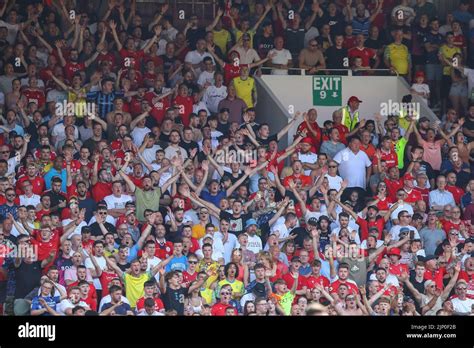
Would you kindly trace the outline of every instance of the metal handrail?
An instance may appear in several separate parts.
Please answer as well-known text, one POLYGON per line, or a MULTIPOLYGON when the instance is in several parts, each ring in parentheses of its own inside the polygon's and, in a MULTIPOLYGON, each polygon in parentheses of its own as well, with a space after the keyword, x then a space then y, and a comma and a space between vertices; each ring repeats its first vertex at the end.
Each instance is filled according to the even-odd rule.
MULTIPOLYGON (((259 69, 266 70, 271 70, 275 69, 279 70, 296 71, 300 72, 300 74, 298 75, 306 76, 306 69, 298 68, 281 68, 269 67, 261 66, 263 67, 259 67, 259 69)), ((337 71, 343 72, 347 72, 348 77, 349 76, 353 76, 352 73, 355 69, 318 69, 318 72, 339 72, 337 71)), ((361 71, 390 72, 395 72, 397 77, 399 77, 399 73, 395 70, 387 69, 369 69, 365 70, 359 70, 361 71)))

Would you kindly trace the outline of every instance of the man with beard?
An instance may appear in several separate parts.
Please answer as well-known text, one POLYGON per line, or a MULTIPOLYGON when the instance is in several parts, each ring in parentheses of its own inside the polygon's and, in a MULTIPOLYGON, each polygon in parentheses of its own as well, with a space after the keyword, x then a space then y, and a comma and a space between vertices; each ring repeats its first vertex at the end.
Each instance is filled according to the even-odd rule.
MULTIPOLYGON (((61 212, 66 206, 67 198, 63 192, 62 187, 65 182, 58 177, 54 177, 52 180, 51 189, 45 192, 44 195, 49 195, 51 202, 51 212, 57 212, 55 211, 61 212)), ((55 162, 56 164, 56 159, 55 162)), ((62 159, 61 162, 62 164, 62 159)))
POLYGON ((22 183, 25 181, 29 181, 32 185, 32 189, 33 193, 37 195, 41 195, 44 191, 45 187, 45 182, 42 176, 39 175, 37 166, 33 161, 27 165, 26 173, 19 177, 16 183, 16 189, 18 194, 24 194, 23 187, 22 183))
POLYGON ((98 170, 99 159, 99 155, 95 155, 94 160, 94 165, 91 183, 92 183, 92 198, 97 202, 101 201, 108 195, 112 194, 112 176, 111 172, 105 169, 98 170))
MULTIPOLYGON (((53 162, 53 166, 44 176, 45 186, 47 190, 52 189, 54 179, 59 178, 61 183, 60 189, 63 193, 67 191, 66 185, 67 179, 67 174, 66 169, 63 169, 63 165, 64 157, 60 155, 58 155, 53 162)), ((53 202, 53 206, 55 205, 53 202)))
MULTIPOLYGON (((86 183, 83 181, 79 181, 76 185, 76 190, 78 202, 78 205, 80 209, 85 209, 85 221, 90 221, 96 208, 96 203, 93 199, 88 196, 89 192, 86 183)), ((69 181, 69 176, 68 179, 69 181)))

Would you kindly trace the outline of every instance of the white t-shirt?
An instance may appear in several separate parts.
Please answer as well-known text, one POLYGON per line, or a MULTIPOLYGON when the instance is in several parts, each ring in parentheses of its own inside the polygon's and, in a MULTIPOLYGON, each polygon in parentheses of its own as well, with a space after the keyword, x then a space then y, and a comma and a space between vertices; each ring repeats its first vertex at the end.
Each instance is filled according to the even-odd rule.
POLYGON ((460 300, 459 298, 455 298, 451 300, 452 305, 453 303, 453 308, 455 312, 462 313, 471 313, 471 309, 473 304, 474 304, 474 300, 469 298, 464 299, 466 300, 460 300))
POLYGON ((123 194, 119 197, 117 197, 112 194, 105 197, 104 196, 104 201, 106 202, 108 210, 109 209, 124 209, 127 202, 133 201, 132 197, 128 195, 123 194))
MULTIPOLYGON (((424 83, 422 84, 414 83, 411 87, 412 89, 418 93, 426 93, 428 96, 430 92, 429 86, 428 85, 424 83)), ((428 104, 428 99, 425 97, 423 97, 419 96, 426 102, 424 103, 428 104)))
POLYGON ((347 149, 342 150, 335 155, 334 159, 339 165, 339 172, 342 178, 348 181, 348 187, 358 187, 366 190, 366 168, 371 167, 371 162, 366 153, 360 150, 356 155, 349 148, 345 148, 347 149))
MULTIPOLYGON (((100 268, 104 271, 106 268, 106 262, 104 257, 99 257, 95 256, 95 259, 100 268)), ((87 269, 96 271, 95 270, 94 264, 92 262, 90 258, 87 258, 84 264, 87 269)), ((94 277, 93 279, 93 283, 96 289, 98 290, 102 290, 101 284, 99 280, 99 278, 94 277)))
POLYGON ((130 134, 132 136, 134 144, 139 147, 140 146, 141 146, 146 135, 147 134, 151 132, 151 130, 147 127, 139 128, 141 127, 135 127, 130 134))
POLYGON ((343 179, 339 176, 337 175, 333 177, 328 174, 327 174, 324 176, 328 179, 329 187, 330 189, 334 189, 338 191, 340 190, 343 179))
MULTIPOLYGON (((292 58, 291 54, 289 50, 285 49, 280 50, 272 49, 268 54, 272 54, 276 53, 276 57, 275 55, 271 60, 271 64, 278 64, 287 65, 288 63, 292 58)), ((272 75, 286 75, 288 74, 288 70, 282 69, 272 69, 272 75)))
MULTIPOLYGON (((199 64, 205 59, 203 58, 210 57, 212 60, 213 64, 215 64, 214 58, 208 52, 200 53, 196 50, 187 53, 185 57, 185 63, 188 63, 194 65, 199 64)), ((197 75, 201 74, 201 69, 199 67, 195 68, 194 69, 197 75)))
POLYGON ((251 251, 255 254, 257 254, 261 251, 263 250, 262 242, 260 237, 257 235, 253 235, 255 236, 248 235, 248 240, 247 249, 251 251))
POLYGON ((171 146, 168 146, 165 150, 165 157, 170 160, 175 156, 178 156, 177 153, 179 151, 181 155, 181 156, 184 160, 188 158, 187 151, 183 148, 179 146, 175 147, 171 146))
POLYGON ((70 299, 65 299, 61 301, 58 307, 58 312, 65 315, 66 310, 71 308, 71 309, 77 306, 80 306, 86 309, 87 310, 91 308, 84 302, 83 301, 79 301, 79 303, 75 304, 72 303, 70 299))
POLYGON ((20 195, 19 197, 20 201, 20 205, 29 206, 27 205, 32 205, 36 207, 40 202, 40 198, 42 198, 38 195, 34 194, 30 197, 25 196, 27 195, 20 195))
POLYGON ((153 162, 156 158, 156 151, 160 150, 161 148, 160 146, 155 144, 150 148, 145 148, 145 149, 142 154, 143 157, 147 163, 149 163, 153 162))
POLYGON ((207 83, 214 84, 214 76, 215 72, 214 71, 210 72, 206 71, 203 71, 199 76, 198 81, 197 79, 198 86, 199 84, 202 88, 207 83))
POLYGON ((213 86, 209 86, 206 90, 203 96, 203 101, 206 105, 208 109, 211 113, 218 113, 219 111, 218 106, 221 100, 225 99, 227 96, 227 89, 224 85, 220 87, 213 86))
MULTIPOLYGON (((309 152, 305 154, 301 153, 298 154, 298 159, 303 163, 307 163, 312 164, 316 163, 318 158, 317 154, 316 154, 312 152, 309 152)), ((308 176, 311 175, 311 169, 306 169, 304 172, 304 174, 308 176)))
MULTIPOLYGON (((77 235, 81 235, 82 226, 83 227, 87 226, 87 223, 84 221, 82 221, 79 225, 75 227, 74 232, 71 233, 68 237, 68 239, 72 238, 72 236, 77 235)), ((66 219, 62 220, 62 225, 65 226, 72 222, 72 219, 66 219)))
MULTIPOLYGON (((290 235, 290 231, 284 223, 280 224, 277 224, 272 227, 271 230, 272 233, 278 233, 278 238, 281 239, 288 237, 290 235)), ((280 244, 280 249, 283 245, 285 243, 283 242, 281 243, 280 244)))
MULTIPOLYGON (((224 243, 223 244, 223 248, 224 252, 223 255, 225 263, 226 264, 230 262, 231 260, 232 252, 234 248, 237 248, 238 242, 237 238, 234 234, 230 233, 228 233, 228 237, 226 242, 224 243)), ((214 235, 215 237, 219 238, 223 241, 224 237, 222 233, 220 232, 215 232, 214 235)))

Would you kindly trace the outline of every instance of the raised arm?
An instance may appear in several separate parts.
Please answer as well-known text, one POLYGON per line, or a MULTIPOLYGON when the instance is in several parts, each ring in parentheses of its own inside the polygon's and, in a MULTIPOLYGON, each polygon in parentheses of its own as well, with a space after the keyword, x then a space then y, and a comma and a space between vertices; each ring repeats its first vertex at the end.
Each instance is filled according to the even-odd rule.
POLYGON ((251 30, 254 32, 256 32, 258 28, 266 17, 272 8, 272 1, 269 1, 265 6, 265 10, 258 20, 252 28, 251 30))
POLYGON ((123 46, 119 39, 118 35, 117 34, 116 29, 117 25, 116 25, 115 21, 111 20, 109 23, 110 29, 111 29, 114 40, 117 46, 117 50, 119 51, 122 50, 123 46))
POLYGON ((399 277, 400 280, 406 285, 409 290, 413 295, 418 303, 421 304, 422 300, 422 297, 420 293, 413 285, 410 281, 407 273, 403 272, 399 277))
POLYGON ((302 115, 301 112, 296 112, 294 116, 290 122, 282 129, 278 132, 277 136, 277 140, 280 140, 289 130, 301 115, 302 115))

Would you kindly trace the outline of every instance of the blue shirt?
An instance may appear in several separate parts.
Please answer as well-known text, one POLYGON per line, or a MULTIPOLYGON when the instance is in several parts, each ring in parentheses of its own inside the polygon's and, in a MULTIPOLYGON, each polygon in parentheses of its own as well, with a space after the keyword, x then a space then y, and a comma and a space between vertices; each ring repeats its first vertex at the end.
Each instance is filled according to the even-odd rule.
POLYGON ((51 168, 44 176, 46 190, 51 190, 52 180, 55 176, 60 177, 62 181, 61 190, 63 192, 67 192, 67 185, 66 187, 67 179, 67 174, 66 169, 62 169, 61 171, 57 171, 55 168, 51 168))
POLYGON ((0 205, 0 222, 4 222, 2 221, 6 218, 8 213, 12 214, 12 215, 16 221, 18 218, 18 206, 16 205, 10 206, 6 204, 2 204, 4 205, 0 205))
POLYGON ((106 94, 101 91, 91 92, 87 93, 87 100, 95 102, 97 104, 98 112, 99 116, 103 119, 105 119, 106 115, 114 109, 114 104, 113 106, 114 100, 118 97, 123 97, 123 93, 113 92, 109 94, 106 94))
MULTIPOLYGON (((430 31, 424 36, 423 40, 423 44, 429 43, 431 44, 438 45, 439 47, 444 43, 444 39, 442 35, 438 33, 434 34, 430 31)), ((440 64, 439 58, 438 57, 439 49, 437 49, 431 52, 426 51, 426 63, 431 64, 440 64)))
POLYGON ((166 267, 166 272, 175 271, 175 270, 184 272, 188 267, 187 257, 186 256, 183 256, 179 257, 173 257, 166 267))
POLYGON ((213 204, 217 207, 219 207, 219 204, 222 199, 226 198, 226 192, 224 191, 220 191, 216 194, 218 195, 212 195, 207 191, 202 191, 200 196, 201 196, 202 199, 213 204))
MULTIPOLYGON (((53 297, 51 296, 44 297, 42 296, 37 296, 32 299, 31 308, 31 310, 39 310, 45 308, 39 301, 40 298, 44 299, 44 300, 52 309, 56 311, 56 306, 60 301, 60 297, 58 296, 53 297)), ((46 312, 41 315, 43 316, 47 316, 52 315, 47 312, 46 312)))
POLYGON ((461 204, 462 208, 464 208, 468 206, 473 200, 472 194, 468 192, 462 196, 461 200, 461 204))

